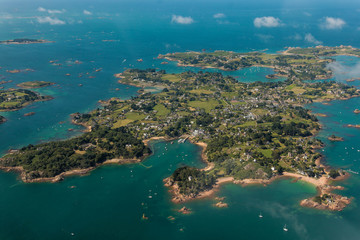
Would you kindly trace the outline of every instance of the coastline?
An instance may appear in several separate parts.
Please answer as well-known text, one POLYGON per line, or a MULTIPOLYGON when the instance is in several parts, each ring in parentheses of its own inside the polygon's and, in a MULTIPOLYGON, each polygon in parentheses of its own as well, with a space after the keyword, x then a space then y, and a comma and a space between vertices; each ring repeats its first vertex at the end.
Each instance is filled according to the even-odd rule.
MULTIPOLYGON (((96 165, 96 166, 83 169, 74 169, 63 172, 53 177, 45 177, 33 179, 28 179, 26 174, 24 171, 23 167, 0 167, 0 170, 2 170, 6 172, 16 172, 20 173, 20 179, 25 183, 38 183, 47 182, 54 183, 59 182, 65 179, 65 177, 74 176, 84 176, 88 174, 92 171, 104 165, 116 165, 131 164, 140 162, 144 159, 109 159, 111 160, 107 160, 100 164, 96 165)), ((143 157, 146 158, 147 156, 143 157)))
POLYGON ((44 96, 44 99, 39 99, 37 100, 24 103, 20 108, 12 109, 0 109, 0 112, 11 112, 20 110, 36 102, 40 102, 53 100, 55 98, 51 96, 44 96))
POLYGON ((163 180, 166 187, 169 187, 169 191, 172 196, 171 201, 176 204, 183 203, 190 201, 211 197, 219 190, 221 185, 227 183, 232 183, 241 185, 243 187, 250 185, 259 184, 264 186, 264 187, 270 184, 276 180, 290 178, 296 181, 302 181, 310 184, 316 187, 318 193, 315 197, 318 196, 328 195, 332 197, 334 201, 324 204, 320 204, 314 201, 314 197, 310 198, 301 200, 299 204, 303 207, 307 207, 322 210, 341 211, 348 205, 351 203, 352 198, 349 198, 332 193, 332 191, 337 190, 343 190, 345 187, 339 186, 329 185, 334 181, 341 181, 348 178, 351 175, 348 173, 335 179, 330 179, 324 176, 318 179, 313 178, 296 173, 284 172, 283 175, 278 175, 274 176, 269 179, 250 179, 236 180, 232 177, 224 177, 218 178, 216 183, 213 188, 199 193, 199 194, 194 197, 190 196, 186 196, 180 193, 177 184, 171 184, 171 179, 169 177, 163 180))

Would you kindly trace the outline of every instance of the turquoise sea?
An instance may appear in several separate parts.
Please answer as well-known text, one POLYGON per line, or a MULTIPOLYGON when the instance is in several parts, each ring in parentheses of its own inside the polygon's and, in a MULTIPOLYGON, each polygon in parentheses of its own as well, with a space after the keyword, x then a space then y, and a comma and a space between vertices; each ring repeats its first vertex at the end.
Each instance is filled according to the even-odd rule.
MULTIPOLYGON (((295 0, 255 1, 151 0, 88 1, 0 0, 0 40, 19 38, 37 38, 49 40, 54 43, 26 45, 0 45, 0 80, 14 81, 0 86, 10 88, 21 82, 35 80, 51 81, 57 84, 35 91, 55 97, 52 101, 34 103, 17 112, 0 113, 9 120, 0 126, 0 156, 8 150, 45 141, 65 139, 81 134, 82 128, 70 124, 70 114, 76 112, 86 112, 101 106, 97 101, 116 97, 126 99, 136 95, 137 88, 118 84, 113 75, 127 68, 161 68, 168 72, 195 71, 216 71, 220 70, 177 67, 175 63, 164 65, 156 58, 158 54, 180 51, 212 51, 217 50, 278 52, 289 46, 306 47, 321 43, 328 46, 348 45, 360 48, 360 3, 356 1, 301 1, 295 0), (254 18, 272 16, 278 24, 272 27, 254 27, 254 18), (329 17, 335 19, 335 28, 324 25, 329 17), (33 69, 14 74, 6 71, 14 69, 33 69), (23 117, 27 112, 36 112, 33 116, 23 117)), ((0 172, 0 239, 243 239, 360 239, 359 176, 355 174, 341 183, 346 189, 340 193, 355 198, 351 205, 342 212, 327 212, 299 207, 299 201, 316 193, 316 189, 311 185, 290 180, 279 180, 266 187, 258 186, 243 187, 232 184, 224 185, 216 195, 225 197, 229 207, 225 209, 214 208, 212 199, 198 200, 184 204, 194 211, 189 215, 182 215, 175 211, 184 206, 171 203, 169 194, 161 181, 178 167, 184 165, 203 167, 198 146, 187 143, 152 142, 154 154, 141 164, 117 166, 104 166, 83 177, 70 177, 59 183, 23 184, 14 173, 0 172), (140 219, 143 214, 150 218, 145 221, 140 219), (284 224, 288 226, 288 233, 282 230, 284 224), (258 218, 260 211, 264 217, 258 218)), ((360 172, 360 130, 343 126, 347 124, 360 124, 360 116, 351 112, 356 108, 360 108, 360 100, 356 98, 344 101, 334 101, 331 105, 315 104, 308 106, 312 111, 325 114, 329 117, 319 117, 323 127, 318 136, 327 144, 322 151, 329 165, 360 172), (331 143, 326 139, 331 133, 344 137, 344 142, 331 143)), ((354 77, 360 77, 360 58, 341 56, 336 58, 338 62, 330 66, 335 72, 334 80, 341 81, 354 77)), ((265 76, 273 72, 269 68, 251 68, 233 72, 224 72, 243 82, 267 81, 265 76)), ((348 84, 360 85, 359 80, 348 84)))

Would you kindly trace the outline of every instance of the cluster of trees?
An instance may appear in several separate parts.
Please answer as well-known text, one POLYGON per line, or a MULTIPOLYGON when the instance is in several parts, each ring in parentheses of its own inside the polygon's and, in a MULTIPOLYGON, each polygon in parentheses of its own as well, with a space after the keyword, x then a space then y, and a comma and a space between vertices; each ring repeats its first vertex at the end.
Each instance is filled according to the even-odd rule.
POLYGON ((91 132, 75 138, 63 141, 58 141, 40 144, 35 146, 31 145, 22 148, 18 153, 6 155, 0 164, 4 166, 22 166, 30 178, 49 177, 53 177, 63 172, 78 168, 83 169, 95 166, 103 162, 108 159, 117 158, 139 158, 150 153, 150 149, 145 146, 142 141, 134 137, 127 128, 123 127, 112 129, 105 127, 97 127, 91 132))
POLYGON ((313 198, 313 201, 317 202, 319 204, 326 203, 329 199, 331 202, 331 196, 327 194, 323 194, 322 196, 317 196, 313 198))
POLYGON ((340 175, 339 171, 335 169, 331 169, 329 173, 329 176, 334 179, 339 176, 340 176, 340 175))
POLYGON ((186 167, 177 168, 172 175, 172 179, 178 184, 180 191, 180 193, 186 195, 191 196, 195 196, 200 192, 205 191, 212 188, 212 187, 216 182, 216 178, 211 174, 204 172, 192 167, 184 166, 186 167))
POLYGON ((169 136, 170 137, 178 137, 188 132, 188 126, 190 123, 191 119, 189 116, 185 116, 187 117, 180 118, 176 123, 169 127, 165 130, 165 134, 169 136))
POLYGON ((313 135, 311 133, 308 129, 309 128, 309 124, 303 123, 302 122, 296 123, 292 121, 290 123, 286 123, 282 124, 279 122, 274 122, 272 125, 272 130, 279 134, 279 135, 296 136, 297 136, 305 137, 313 135))

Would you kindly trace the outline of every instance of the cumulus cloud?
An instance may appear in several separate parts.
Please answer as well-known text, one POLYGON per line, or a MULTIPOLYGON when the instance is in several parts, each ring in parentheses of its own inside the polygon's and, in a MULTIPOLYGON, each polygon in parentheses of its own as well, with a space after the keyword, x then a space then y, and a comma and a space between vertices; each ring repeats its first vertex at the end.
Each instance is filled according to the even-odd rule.
POLYGON ((47 10, 46 9, 42 7, 38 7, 37 11, 42 12, 46 12, 47 10))
POLYGON ((55 10, 57 9, 52 10, 48 9, 48 11, 47 9, 48 13, 53 14, 60 14, 65 12, 66 10, 65 9, 61 10, 55 10))
POLYGON ((221 13, 216 13, 218 14, 214 14, 213 17, 213 18, 217 19, 221 18, 225 18, 227 16, 225 14, 221 13))
POLYGON ((289 208, 278 203, 274 203, 266 202, 261 205, 261 206, 265 213, 270 215, 272 217, 277 219, 281 219, 289 223, 290 226, 296 233, 301 239, 310 239, 308 231, 306 227, 298 218, 297 214, 292 213, 292 212, 289 208))
POLYGON ((305 41, 309 42, 310 43, 314 43, 312 44, 318 45, 322 44, 322 42, 316 39, 311 33, 307 33, 305 36, 305 41))
POLYGON ((347 66, 342 64, 338 62, 331 62, 333 63, 329 63, 327 67, 334 72, 334 76, 336 80, 341 81, 345 81, 346 79, 353 78, 359 78, 360 76, 360 65, 359 61, 356 65, 352 66, 347 66))
POLYGON ((172 15, 172 21, 171 19, 172 24, 174 21, 174 23, 183 24, 192 24, 194 21, 192 17, 185 17, 178 15, 172 15))
POLYGON ((91 12, 87 10, 83 10, 83 14, 88 15, 92 15, 92 12, 91 12))
POLYGON ((340 18, 326 17, 322 23, 321 23, 320 27, 324 29, 332 30, 335 29, 342 29, 343 27, 346 23, 343 19, 340 18))
POLYGON ((45 17, 37 17, 37 21, 42 24, 47 23, 51 25, 62 25, 66 24, 66 22, 61 20, 57 18, 45 17))
POLYGON ((50 14, 60 14, 66 12, 66 10, 64 9, 60 10, 54 9, 46 9, 42 7, 38 7, 37 11, 42 12, 48 12, 50 14))
POLYGON ((254 19, 254 26, 258 28, 265 27, 277 27, 281 26, 281 22, 279 18, 275 18, 271 16, 266 16, 268 17, 259 17, 254 19))

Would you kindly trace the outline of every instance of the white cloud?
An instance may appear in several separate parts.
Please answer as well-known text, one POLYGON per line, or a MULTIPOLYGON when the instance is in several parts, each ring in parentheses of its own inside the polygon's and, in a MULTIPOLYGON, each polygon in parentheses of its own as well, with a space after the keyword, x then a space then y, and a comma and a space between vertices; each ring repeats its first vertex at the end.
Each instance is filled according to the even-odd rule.
POLYGON ((51 25, 62 25, 66 24, 66 22, 61 20, 57 18, 45 17, 37 17, 37 21, 42 24, 45 23, 49 23, 51 25))
POLYGON ((180 16, 176 15, 172 15, 172 19, 171 22, 174 22, 180 24, 192 24, 194 21, 192 17, 185 17, 178 15, 180 16))
POLYGON ((308 12, 307 12, 302 13, 306 16, 310 17, 311 15, 312 17, 312 14, 308 12))
POLYGON ((346 23, 343 19, 340 18, 326 17, 324 21, 322 22, 320 26, 321 28, 330 30, 337 29, 342 29, 343 27, 346 23))
POLYGON ((46 12, 47 10, 46 9, 42 7, 38 7, 37 11, 42 12, 46 12))
POLYGON ((83 14, 88 15, 92 15, 92 12, 91 12, 87 10, 83 10, 83 14))
POLYGON ((254 19, 254 26, 258 28, 263 27, 276 27, 281 26, 281 22, 279 18, 275 18, 271 16, 267 16, 269 17, 259 17, 254 19))
POLYGON ((65 9, 61 10, 55 10, 57 9, 51 10, 49 9, 47 10, 49 14, 61 14, 65 12, 67 11, 65 9))
POLYGON ((359 61, 356 65, 352 66, 347 66, 342 64, 338 62, 331 62, 333 63, 329 63, 327 67, 333 71, 334 72, 334 76, 336 80, 343 81, 346 79, 353 78, 359 78, 360 76, 360 65, 359 61))
POLYGON ((54 9, 46 9, 42 7, 38 7, 37 11, 42 12, 48 12, 50 14, 61 14, 65 12, 67 11, 64 9, 60 10, 54 9))
POLYGON ((316 39, 311 33, 307 33, 305 36, 305 41, 309 42, 310 43, 314 43, 312 44, 318 45, 322 44, 322 42, 316 39))
POLYGON ((224 18, 227 16, 225 14, 221 13, 216 13, 218 14, 214 14, 213 17, 214 18, 219 19, 220 18, 224 18))
POLYGON ((13 19, 14 18, 11 14, 7 13, 0 13, 0 19, 13 19))

